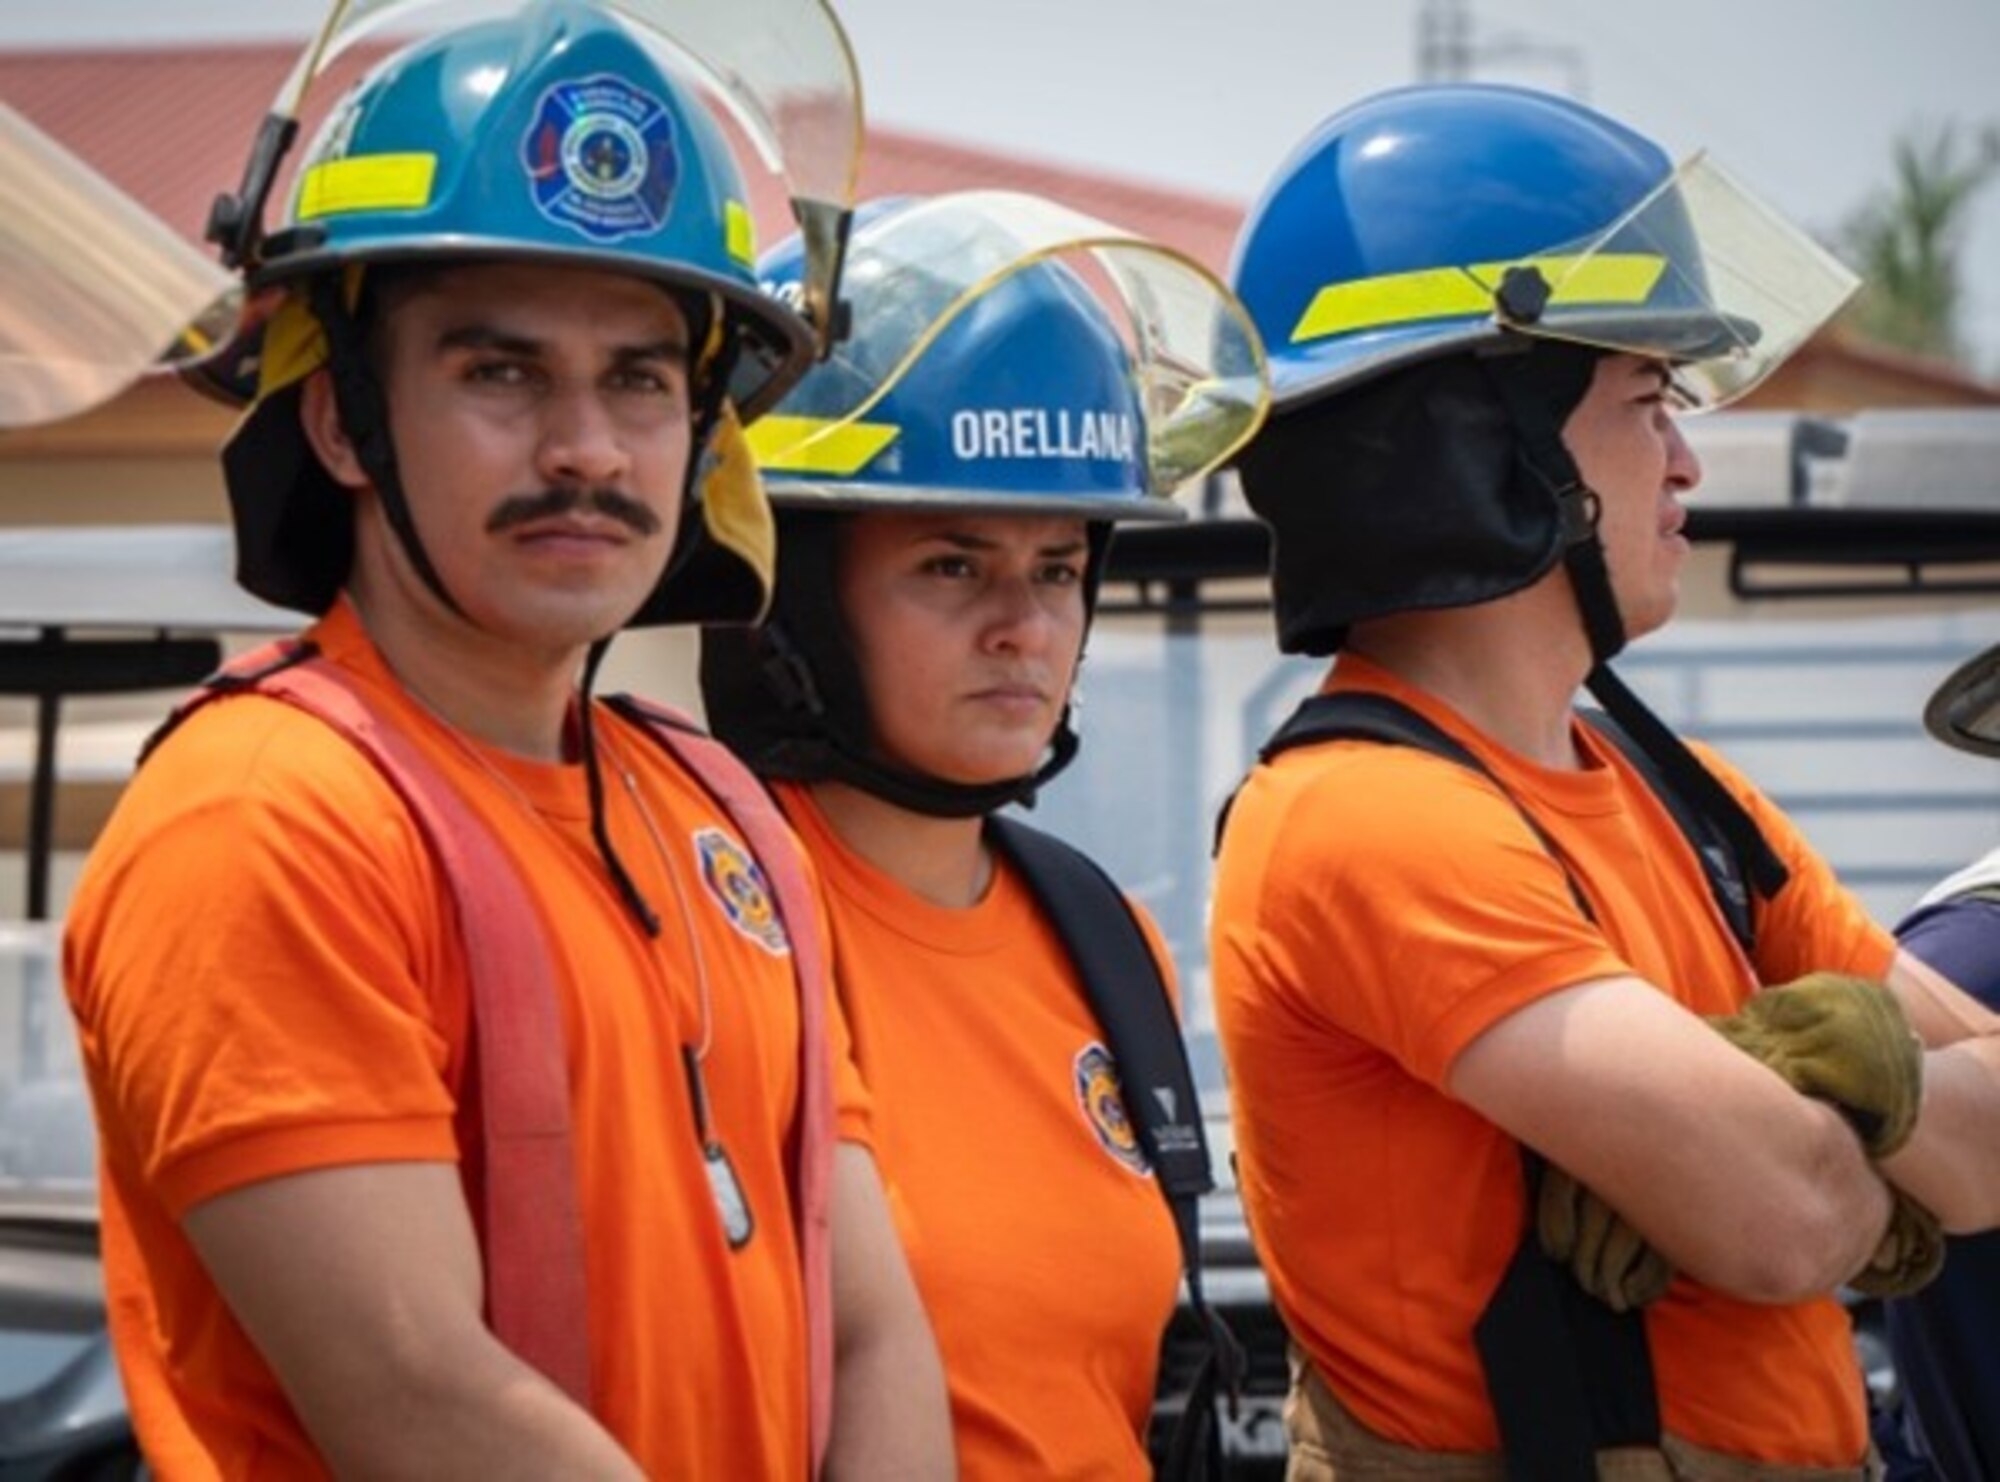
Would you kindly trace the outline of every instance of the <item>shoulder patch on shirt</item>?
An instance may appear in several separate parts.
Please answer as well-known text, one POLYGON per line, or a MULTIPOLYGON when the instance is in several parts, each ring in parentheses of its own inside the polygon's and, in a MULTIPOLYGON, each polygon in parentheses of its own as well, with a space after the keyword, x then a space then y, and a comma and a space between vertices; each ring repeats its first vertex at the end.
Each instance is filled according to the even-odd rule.
POLYGON ((1101 1043, 1091 1042, 1078 1052, 1073 1063, 1073 1085, 1079 1108, 1104 1150, 1124 1167, 1141 1176, 1149 1176, 1152 1170, 1126 1112, 1115 1060, 1101 1043))
POLYGON ((774 956, 789 954, 789 942, 762 869, 739 842, 719 829, 706 828, 696 831, 692 837, 704 884, 734 928, 774 956))

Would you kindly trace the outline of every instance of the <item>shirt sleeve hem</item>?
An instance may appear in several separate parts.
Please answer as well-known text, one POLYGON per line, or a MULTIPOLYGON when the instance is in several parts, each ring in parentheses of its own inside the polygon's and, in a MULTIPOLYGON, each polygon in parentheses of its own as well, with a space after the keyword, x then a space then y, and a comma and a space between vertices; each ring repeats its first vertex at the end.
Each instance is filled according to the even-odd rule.
POLYGON ((160 1170, 155 1184, 170 1214, 177 1220, 200 1202, 238 1188, 285 1175, 345 1165, 398 1162, 458 1162, 460 1152, 450 1117, 316 1124, 255 1131, 181 1156, 160 1170))
POLYGON ((1417 1047, 1415 1073, 1442 1089, 1453 1064, 1469 1045, 1502 1019, 1544 997, 1587 982, 1633 975, 1633 968, 1600 948, 1576 945, 1514 965, 1489 980, 1478 991, 1467 994, 1458 1006, 1440 1017, 1417 1047))

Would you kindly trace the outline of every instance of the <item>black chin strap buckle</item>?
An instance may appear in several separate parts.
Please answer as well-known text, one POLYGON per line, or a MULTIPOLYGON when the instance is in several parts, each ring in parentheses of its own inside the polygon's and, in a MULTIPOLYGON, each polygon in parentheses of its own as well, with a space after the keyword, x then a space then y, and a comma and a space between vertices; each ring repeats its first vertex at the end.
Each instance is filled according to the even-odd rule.
POLYGON ((758 669, 768 691, 786 714, 804 714, 823 721, 828 712, 808 660, 778 621, 772 621, 764 629, 764 654, 758 669))
POLYGON ((1558 489, 1554 496, 1558 514, 1561 542, 1566 547, 1596 539, 1603 510, 1600 496, 1586 484, 1576 481, 1558 489))

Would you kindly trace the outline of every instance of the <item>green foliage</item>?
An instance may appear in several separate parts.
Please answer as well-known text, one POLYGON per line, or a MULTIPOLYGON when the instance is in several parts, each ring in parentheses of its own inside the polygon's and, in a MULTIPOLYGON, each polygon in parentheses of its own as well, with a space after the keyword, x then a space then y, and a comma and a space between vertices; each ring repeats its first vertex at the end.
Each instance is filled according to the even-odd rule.
POLYGON ((1893 148, 1893 180, 1850 218, 1840 233, 1846 256, 1866 282, 1845 320, 1849 327, 1865 337, 1886 345, 1965 364, 1969 353, 1962 331, 1961 247, 1973 200, 2000 172, 2000 125, 1991 124, 1968 135, 1954 124, 1912 130, 1899 137, 1893 148))

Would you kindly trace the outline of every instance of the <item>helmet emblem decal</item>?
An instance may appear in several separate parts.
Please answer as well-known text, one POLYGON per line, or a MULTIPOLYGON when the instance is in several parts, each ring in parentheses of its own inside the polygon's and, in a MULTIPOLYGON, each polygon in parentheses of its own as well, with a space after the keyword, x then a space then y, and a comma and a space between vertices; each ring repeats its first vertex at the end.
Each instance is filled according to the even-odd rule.
POLYGON ((695 831, 693 841, 705 885, 735 929, 774 956, 789 953, 789 942, 761 868, 739 842, 720 830, 708 828, 695 831))
POLYGON ((554 84, 543 93, 523 142, 523 158, 537 209, 552 222, 577 230, 594 241, 609 242, 658 230, 669 214, 680 169, 672 117, 659 99, 610 73, 554 84))
POLYGON ((1073 1086, 1080 1109, 1104 1150, 1127 1169, 1144 1177, 1152 1171, 1126 1110, 1115 1061, 1103 1045, 1093 1041, 1078 1052, 1073 1065, 1073 1086))

